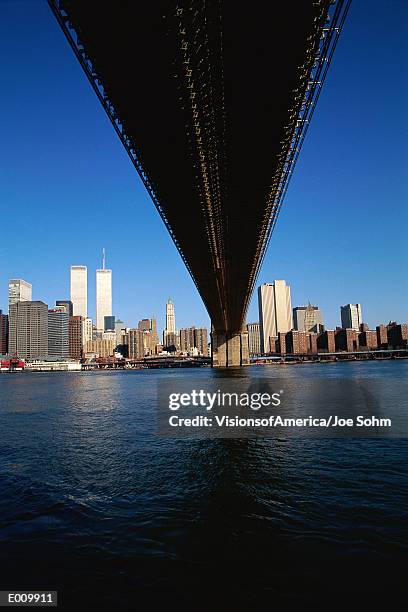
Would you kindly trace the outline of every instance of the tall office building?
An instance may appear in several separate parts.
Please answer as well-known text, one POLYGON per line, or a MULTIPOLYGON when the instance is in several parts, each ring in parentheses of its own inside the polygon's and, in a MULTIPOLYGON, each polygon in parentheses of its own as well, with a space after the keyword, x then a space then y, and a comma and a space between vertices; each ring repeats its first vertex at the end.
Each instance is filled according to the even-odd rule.
POLYGON ((341 325, 343 329, 353 329, 360 332, 360 326, 362 323, 362 317, 361 304, 348 304, 341 307, 341 325))
POLYGON ((310 304, 306 306, 299 306, 293 309, 293 321, 295 330, 305 332, 322 332, 323 320, 322 313, 318 307, 310 304))
POLYGON ((70 300, 73 305, 73 316, 79 316, 85 318, 87 317, 87 266, 71 266, 70 273, 70 300))
POLYGON ((11 279, 8 284, 9 306, 18 302, 23 301, 32 301, 32 285, 26 281, 22 279, 11 279))
POLYGON ((116 341, 110 338, 108 339, 100 338, 86 343, 85 352, 93 354, 101 358, 113 357, 115 353, 116 345, 116 341))
POLYGON ((1 309, 0 312, 0 355, 6 355, 8 351, 8 315, 3 314, 1 309))
POLYGON ((171 299, 172 298, 169 298, 166 305, 166 331, 169 332, 175 333, 176 331, 175 320, 175 314, 174 305, 171 299))
POLYGON ((115 331, 115 317, 114 315, 104 316, 104 332, 110 332, 115 331))
POLYGON ((62 306, 65 307, 66 311, 67 312, 69 316, 73 316, 73 303, 69 300, 57 300, 56 302, 56 306, 58 307, 62 306))
POLYGON ((156 319, 157 318, 153 317, 150 321, 151 342, 152 349, 154 350, 155 348, 159 343, 159 339, 157 331, 157 326, 156 319))
POLYGON ((143 319, 138 322, 138 329, 142 331, 150 331, 150 320, 148 319, 143 319))
POLYGON ((203 356, 208 356, 208 332, 206 328, 198 328, 193 327, 189 328, 180 329, 179 335, 180 337, 180 351, 190 353, 195 351, 196 354, 203 356))
POLYGON ((112 270, 105 268, 105 251, 103 248, 103 256, 102 269, 96 270, 96 326, 98 331, 104 331, 104 318, 112 315, 112 270))
POLYGON ((188 352, 192 350, 195 346, 195 327, 185 328, 180 329, 180 350, 183 352, 188 352))
POLYGON ((175 320, 175 312, 174 305, 170 297, 166 304, 166 327, 163 333, 163 343, 164 347, 173 351, 179 347, 179 336, 176 331, 175 320))
POLYGON ((283 333, 291 330, 293 326, 291 302, 290 287, 286 284, 284 280, 275 280, 274 284, 263 284, 258 289, 259 325, 260 323, 260 347, 262 353, 267 353, 273 350, 270 345, 270 337, 277 337, 279 332, 283 333))
POLYGON ((197 349, 199 355, 208 357, 208 332, 206 328, 197 328, 194 330, 195 346, 197 349))
POLYGON ((118 345, 122 344, 122 337, 126 332, 126 325, 122 320, 118 319, 119 320, 115 320, 115 321, 116 340, 118 345))
POLYGON ((30 359, 48 356, 48 305, 40 301, 20 301, 10 305, 9 326, 9 353, 16 354, 20 357, 30 359))
POLYGON ((83 357, 84 347, 84 339, 83 335, 84 331, 84 318, 80 316, 75 316, 75 315, 69 318, 69 356, 73 359, 79 360, 83 357))
POLYGON ((260 344, 260 326, 258 322, 257 322, 247 324, 248 336, 249 348, 249 352, 251 356, 255 355, 259 355, 261 351, 260 344))
POLYGON ((69 356, 69 314, 64 305, 53 309, 48 310, 48 355, 57 357, 68 358, 69 356))
POLYGON ((128 354, 129 358, 134 359, 142 359, 145 355, 145 347, 144 332, 139 329, 130 329, 128 333, 128 354))
POLYGON ((83 340, 85 346, 87 342, 89 342, 93 340, 93 322, 91 318, 87 317, 84 321, 84 325, 83 340))

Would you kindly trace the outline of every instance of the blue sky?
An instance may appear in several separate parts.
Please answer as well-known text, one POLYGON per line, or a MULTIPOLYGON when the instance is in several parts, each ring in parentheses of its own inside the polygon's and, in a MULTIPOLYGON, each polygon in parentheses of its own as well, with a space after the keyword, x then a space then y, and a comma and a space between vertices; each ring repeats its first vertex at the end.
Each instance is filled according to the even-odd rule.
MULTIPOLYGON (((94 315, 95 269, 100 266, 102 246, 107 249, 107 263, 113 270, 114 314, 132 326, 141 318, 157 315, 159 328, 163 328, 165 301, 171 295, 175 304, 177 326, 208 325, 208 317, 193 284, 158 215, 45 1, 0 0, 1 113, 0 180, 0 308, 7 309, 7 279, 17 276, 33 282, 33 297, 49 304, 69 296, 69 265, 80 264, 88 265, 90 315, 94 315)), ((408 8, 405 0, 354 0, 299 160, 259 277, 259 283, 284 278, 292 287, 292 306, 312 302, 322 308, 326 325, 332 328, 339 323, 339 304, 361 301, 364 320, 371 325, 393 319, 408 322, 408 288, 407 223, 408 219, 407 126, 408 8)), ((258 320, 256 296, 250 307, 248 320, 258 320)))

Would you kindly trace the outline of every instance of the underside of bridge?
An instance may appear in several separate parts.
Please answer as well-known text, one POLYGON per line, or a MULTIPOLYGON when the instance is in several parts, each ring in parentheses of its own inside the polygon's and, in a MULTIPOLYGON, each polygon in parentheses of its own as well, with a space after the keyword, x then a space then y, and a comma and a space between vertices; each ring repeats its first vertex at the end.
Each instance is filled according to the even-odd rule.
POLYGON ((140 175, 173 239, 197 287, 212 321, 214 365, 238 365, 247 363, 247 336, 242 333, 247 309, 261 263, 335 47, 351 0, 306 0, 256 0, 248 4, 231 0, 151 0, 144 2, 129 0, 49 0, 50 5, 140 175))

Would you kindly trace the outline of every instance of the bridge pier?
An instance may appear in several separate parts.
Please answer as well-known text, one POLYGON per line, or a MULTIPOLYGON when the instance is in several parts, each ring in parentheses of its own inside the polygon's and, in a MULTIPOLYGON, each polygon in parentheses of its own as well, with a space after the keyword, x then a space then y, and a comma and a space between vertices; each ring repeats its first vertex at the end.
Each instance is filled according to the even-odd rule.
POLYGON ((212 353, 212 367, 239 367, 249 365, 249 350, 248 331, 236 332, 218 332, 213 329, 211 335, 212 353))

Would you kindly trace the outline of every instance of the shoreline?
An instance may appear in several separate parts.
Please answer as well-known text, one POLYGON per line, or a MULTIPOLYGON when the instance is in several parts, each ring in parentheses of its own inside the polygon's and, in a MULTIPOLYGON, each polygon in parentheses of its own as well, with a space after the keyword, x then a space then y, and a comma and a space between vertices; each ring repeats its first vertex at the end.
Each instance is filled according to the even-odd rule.
MULTIPOLYGON (((184 366, 167 364, 141 367, 128 367, 112 364, 94 365, 87 364, 80 369, 46 368, 29 368, 9 370, 0 370, 0 374, 55 373, 69 373, 73 374, 77 373, 107 371, 111 372, 118 371, 144 371, 149 370, 186 369, 207 368, 212 367, 208 364, 201 364, 184 366)), ((264 366, 275 367, 279 366, 310 365, 329 365, 343 363, 368 362, 396 362, 408 360, 408 355, 404 356, 374 357, 365 356, 360 358, 354 356, 328 359, 298 359, 290 357, 287 359, 270 359, 249 364, 249 366, 264 366)), ((245 368, 248 366, 241 366, 245 368)))

